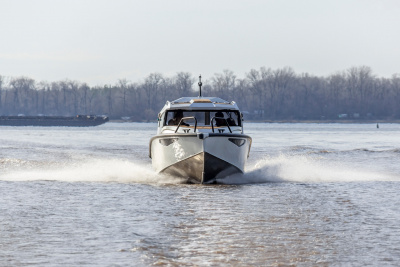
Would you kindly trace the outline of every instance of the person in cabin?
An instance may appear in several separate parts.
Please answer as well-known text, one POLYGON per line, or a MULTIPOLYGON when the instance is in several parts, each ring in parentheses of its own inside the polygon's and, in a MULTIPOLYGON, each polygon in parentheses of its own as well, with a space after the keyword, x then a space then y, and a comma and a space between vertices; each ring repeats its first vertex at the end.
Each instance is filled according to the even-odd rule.
MULTIPOLYGON (((174 114, 173 118, 168 121, 168 125, 178 125, 181 120, 183 117, 183 111, 179 110, 177 111, 175 111, 174 114)), ((184 122, 182 122, 181 125, 184 126, 188 126, 190 125, 184 122)))
POLYGON ((226 119, 225 121, 224 116, 222 112, 219 111, 215 113, 215 120, 216 126, 226 126, 226 119))

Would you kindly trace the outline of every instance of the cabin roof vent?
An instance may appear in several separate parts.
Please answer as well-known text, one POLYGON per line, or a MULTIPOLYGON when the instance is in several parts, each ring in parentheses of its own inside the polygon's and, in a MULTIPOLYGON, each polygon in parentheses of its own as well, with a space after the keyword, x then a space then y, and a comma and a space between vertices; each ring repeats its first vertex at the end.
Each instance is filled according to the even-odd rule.
POLYGON ((193 99, 189 102, 192 103, 211 103, 213 102, 209 99, 202 98, 200 99, 193 99))

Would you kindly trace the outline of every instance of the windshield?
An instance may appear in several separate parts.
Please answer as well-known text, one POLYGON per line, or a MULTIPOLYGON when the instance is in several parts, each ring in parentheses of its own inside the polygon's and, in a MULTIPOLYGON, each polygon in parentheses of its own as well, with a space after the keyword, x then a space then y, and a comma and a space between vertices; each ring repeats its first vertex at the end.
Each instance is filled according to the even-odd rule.
MULTIPOLYGON (((240 115, 239 111, 225 110, 207 110, 195 111, 175 110, 171 110, 166 113, 164 120, 164 125, 178 125, 181 119, 185 117, 195 117, 197 121, 198 126, 211 126, 212 119, 214 126, 226 126, 227 122, 230 126, 241 126, 240 115)), ((188 119, 183 121, 191 126, 195 124, 195 119, 188 119)))

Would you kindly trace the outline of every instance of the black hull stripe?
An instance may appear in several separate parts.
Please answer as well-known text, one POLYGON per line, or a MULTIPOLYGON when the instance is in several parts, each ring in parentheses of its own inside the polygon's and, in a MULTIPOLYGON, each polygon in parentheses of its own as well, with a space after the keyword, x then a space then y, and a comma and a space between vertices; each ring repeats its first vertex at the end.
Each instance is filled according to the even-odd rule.
POLYGON ((188 179, 188 182, 195 183, 209 183, 215 181, 216 178, 220 179, 232 174, 237 173, 242 173, 242 171, 237 167, 225 161, 206 152, 203 152, 198 154, 184 160, 178 162, 169 166, 161 171, 161 172, 180 177, 188 179))

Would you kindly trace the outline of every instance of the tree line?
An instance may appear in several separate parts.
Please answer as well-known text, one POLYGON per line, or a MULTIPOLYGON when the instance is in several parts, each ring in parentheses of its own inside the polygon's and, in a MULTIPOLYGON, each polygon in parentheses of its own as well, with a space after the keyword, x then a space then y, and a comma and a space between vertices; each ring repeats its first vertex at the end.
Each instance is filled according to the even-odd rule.
MULTIPOLYGON (((346 118, 363 119, 400 119, 400 74, 394 74, 391 78, 377 77, 369 66, 358 66, 323 77, 305 73, 298 74, 290 67, 274 69, 268 68, 252 69, 242 78, 238 78, 232 70, 225 70, 203 81, 202 96, 216 96, 229 101, 233 100, 238 104, 246 119, 261 120, 313 120, 346 118)), ((122 78, 112 85, 90 86, 86 83, 69 80, 53 82, 38 82, 28 77, 8 77, 0 76, 0 115, 48 115, 71 116, 82 114, 106 115, 113 119, 121 119, 121 117, 129 117, 134 121, 142 121, 155 120, 159 111, 167 100, 174 100, 183 96, 198 96, 198 77, 188 72, 179 72, 170 78, 158 73, 151 73, 142 82, 132 82, 122 78)))

